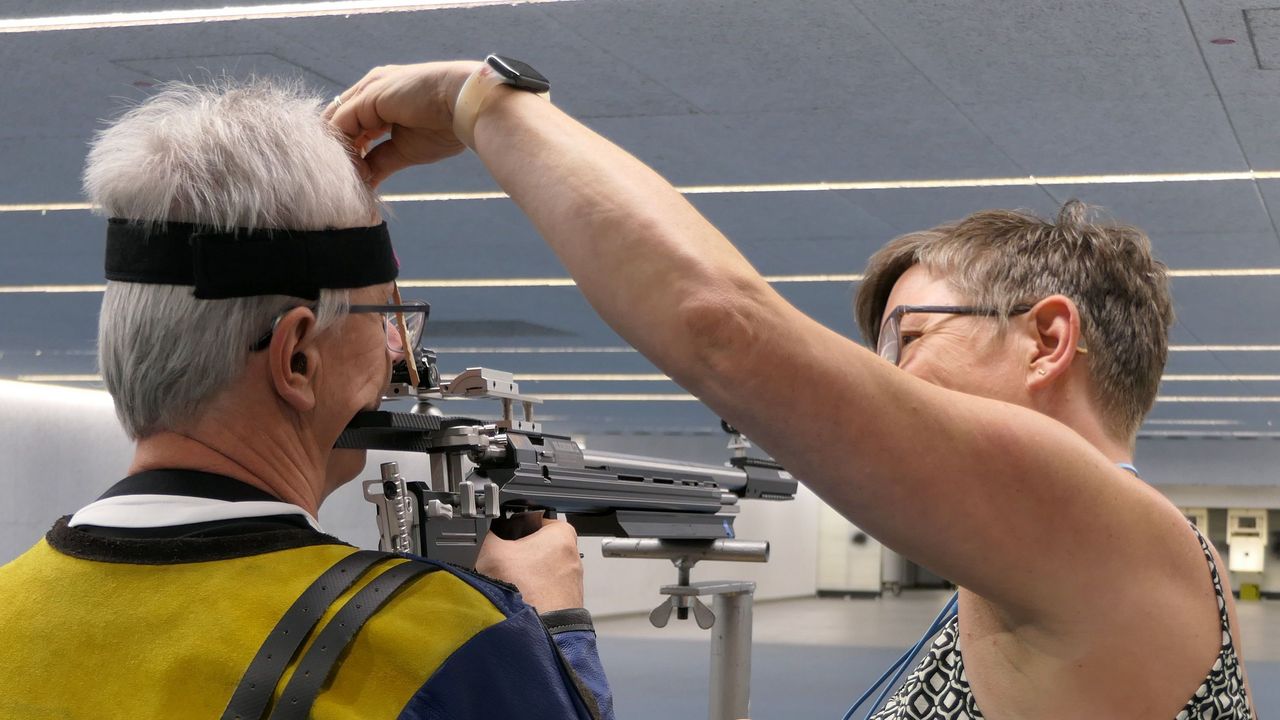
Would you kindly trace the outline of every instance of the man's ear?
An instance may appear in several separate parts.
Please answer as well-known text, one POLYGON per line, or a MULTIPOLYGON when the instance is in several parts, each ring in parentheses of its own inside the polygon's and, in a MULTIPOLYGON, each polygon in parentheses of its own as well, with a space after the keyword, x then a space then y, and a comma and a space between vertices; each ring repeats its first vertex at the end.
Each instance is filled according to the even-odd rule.
POLYGON ((284 314, 275 326, 268 352, 268 363, 272 386, 281 399, 299 413, 310 412, 315 406, 314 377, 319 364, 319 359, 314 340, 317 333, 316 317, 311 309, 306 307, 297 307, 284 314))
POLYGON ((1036 303, 1028 313, 1029 327, 1035 342, 1035 349, 1027 373, 1028 388, 1034 391, 1045 388, 1067 372, 1076 358, 1082 340, 1079 310, 1072 300, 1062 295, 1052 295, 1036 303))

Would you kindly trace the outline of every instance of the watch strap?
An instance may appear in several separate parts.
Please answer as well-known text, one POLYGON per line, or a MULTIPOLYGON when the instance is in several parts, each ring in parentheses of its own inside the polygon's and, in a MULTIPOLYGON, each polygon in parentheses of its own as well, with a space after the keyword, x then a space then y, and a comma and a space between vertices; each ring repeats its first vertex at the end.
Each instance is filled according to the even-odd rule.
POLYGON ((456 98, 453 113, 453 129, 455 134, 468 148, 475 149, 474 131, 482 106, 496 87, 506 84, 505 79, 486 63, 473 72, 465 81, 456 98))
MULTIPOLYGON (((493 91, 500 86, 506 86, 514 90, 529 91, 515 86, 487 63, 475 70, 463 84, 455 100, 453 112, 453 129, 455 136, 469 148, 475 149, 474 132, 479 116, 486 105, 494 96, 493 91)), ((550 92, 536 94, 550 101, 550 92)))

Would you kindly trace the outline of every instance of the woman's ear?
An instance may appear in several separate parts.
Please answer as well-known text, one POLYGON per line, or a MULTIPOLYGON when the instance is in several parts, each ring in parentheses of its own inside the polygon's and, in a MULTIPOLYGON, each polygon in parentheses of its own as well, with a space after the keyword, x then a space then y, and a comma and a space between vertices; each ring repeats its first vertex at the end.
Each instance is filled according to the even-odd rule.
POLYGON ((315 369, 319 361, 314 340, 317 330, 316 318, 312 310, 306 307, 297 307, 284 314, 276 324, 268 351, 268 362, 272 387, 281 399, 299 413, 310 412, 315 406, 316 401, 314 385, 315 369))
POLYGON ((1076 358, 1081 340, 1080 316, 1078 308, 1072 300, 1062 295, 1052 295, 1036 303, 1028 313, 1028 319, 1031 324, 1030 331, 1035 339, 1035 350, 1027 371, 1027 386, 1034 391, 1048 386, 1066 373, 1076 358))

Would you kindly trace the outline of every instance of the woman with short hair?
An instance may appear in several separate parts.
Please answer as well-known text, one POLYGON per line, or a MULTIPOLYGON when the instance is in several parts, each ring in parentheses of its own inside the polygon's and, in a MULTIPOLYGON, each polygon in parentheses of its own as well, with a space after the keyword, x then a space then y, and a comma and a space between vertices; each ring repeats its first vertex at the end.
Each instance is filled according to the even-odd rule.
POLYGON ((960 585, 958 616, 879 718, 1252 718, 1236 637, 1233 600, 1217 572, 1222 563, 1198 531, 1132 468, 1135 433, 1154 398, 1164 364, 1172 313, 1165 267, 1151 257, 1149 240, 1136 228, 1090 222, 1083 206, 1070 202, 1054 222, 998 210, 897 239, 873 258, 858 301, 858 318, 879 355, 826 328, 789 304, 681 194, 649 168, 487 64, 431 63, 375 69, 330 106, 333 121, 366 155, 358 162, 374 183, 407 165, 443 159, 470 146, 558 254, 588 300, 615 330, 679 383, 756 441, 842 514, 888 546, 960 585), (371 147, 391 127, 392 139, 371 147))

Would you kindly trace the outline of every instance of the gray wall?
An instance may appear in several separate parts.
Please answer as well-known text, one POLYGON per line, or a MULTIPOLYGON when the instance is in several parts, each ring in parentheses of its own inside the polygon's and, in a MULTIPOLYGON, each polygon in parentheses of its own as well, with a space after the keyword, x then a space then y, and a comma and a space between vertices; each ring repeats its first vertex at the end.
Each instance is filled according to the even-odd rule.
POLYGON ((56 518, 75 511, 92 500, 114 480, 122 477, 132 456, 132 447, 118 424, 109 396, 103 392, 71 389, 45 385, 0 381, 0 562, 6 562, 28 548, 46 532, 56 518))

